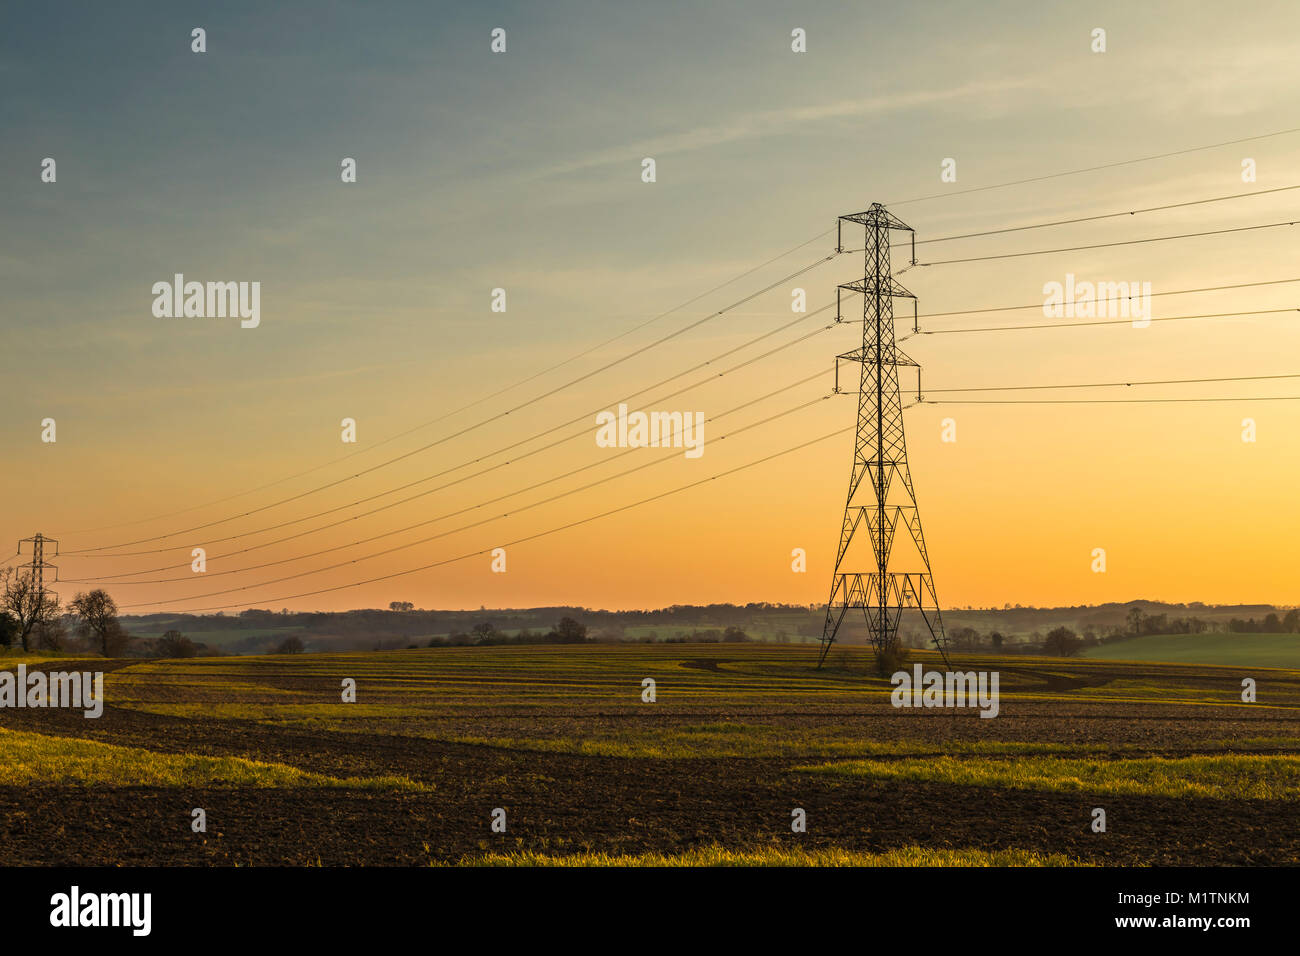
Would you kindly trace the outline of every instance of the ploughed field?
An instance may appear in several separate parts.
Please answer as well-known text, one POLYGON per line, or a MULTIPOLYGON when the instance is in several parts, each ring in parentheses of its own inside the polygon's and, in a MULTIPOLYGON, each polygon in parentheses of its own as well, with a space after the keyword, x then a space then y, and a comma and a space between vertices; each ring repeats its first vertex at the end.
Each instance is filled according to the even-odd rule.
MULTIPOLYGON (((0 709, 0 864, 385 865, 556 863, 1297 864, 1300 855, 1300 670, 982 656, 953 659, 958 670, 999 672, 998 716, 982 719, 976 709, 896 708, 864 649, 835 650, 825 670, 816 671, 814 647, 717 644, 444 648, 368 653, 158 661, 26 659, 28 670, 103 670, 106 704, 98 720, 77 710, 0 709), (1257 681, 1257 703, 1240 700, 1245 676, 1257 681), (206 833, 191 830, 193 809, 206 813, 206 833), (806 814, 806 833, 791 832, 795 809, 806 814), (1105 810, 1106 832, 1093 832, 1094 808, 1105 810), (642 701, 645 678, 655 681, 655 702, 642 701), (355 680, 355 702, 342 701, 345 679, 355 680), (491 827, 497 809, 504 810, 505 833, 491 827)), ((913 660, 934 668, 936 658, 918 653, 913 660)))

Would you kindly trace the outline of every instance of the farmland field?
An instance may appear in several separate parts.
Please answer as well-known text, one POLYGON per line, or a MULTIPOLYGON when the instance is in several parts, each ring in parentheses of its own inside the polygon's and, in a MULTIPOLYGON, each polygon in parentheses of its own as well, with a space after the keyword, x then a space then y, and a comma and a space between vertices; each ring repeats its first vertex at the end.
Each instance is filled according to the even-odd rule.
POLYGON ((364 653, 171 660, 23 660, 33 670, 104 670, 106 705, 98 720, 74 710, 0 709, 0 862, 7 864, 331 865, 838 864, 1099 865, 1300 863, 1300 671, 1017 657, 955 659, 958 668, 1000 673, 1001 707, 993 720, 973 710, 895 709, 861 647, 836 652, 826 670, 814 670, 815 650, 801 646, 644 644, 440 648, 364 653), (1241 702, 1243 676, 1258 681, 1258 702, 1241 702), (1093 808, 1106 810, 1107 832, 1091 832, 1093 808), (794 809, 806 811, 807 833, 791 832, 794 809), (206 811, 207 832, 190 829, 195 807, 206 811), (341 700, 346 679, 355 680, 356 702, 341 700), (489 825, 497 808, 505 811, 505 833, 489 825), (646 678, 655 681, 655 702, 641 700, 646 678))
POLYGON ((1300 634, 1205 633, 1201 634, 1154 635, 1114 642, 1086 649, 1082 653, 1090 659, 1145 661, 1216 665, 1300 668, 1300 634))

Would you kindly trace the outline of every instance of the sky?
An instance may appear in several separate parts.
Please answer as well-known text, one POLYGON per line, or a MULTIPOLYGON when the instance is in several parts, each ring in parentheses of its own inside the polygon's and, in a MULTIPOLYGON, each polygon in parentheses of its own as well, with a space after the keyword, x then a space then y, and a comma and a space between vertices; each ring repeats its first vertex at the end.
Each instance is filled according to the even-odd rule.
MULTIPOLYGON (((923 330, 1041 323, 1045 284, 1067 279, 1151 283, 1155 318, 1300 307, 1300 282, 1173 296, 1173 291, 1298 277, 1295 226, 947 265, 937 262, 1300 220, 1300 190, 940 243, 925 240, 1300 185, 1300 131, 1296 111, 1300 9, 1293 3, 620 3, 9 4, 0 18, 0 559, 37 531, 59 541, 59 595, 103 585, 124 612, 375 607, 397 600, 444 608, 560 605, 627 608, 718 602, 823 602, 828 594, 852 453, 853 395, 832 395, 834 356, 861 345, 859 326, 791 312, 793 290, 804 289, 811 314, 864 271, 861 255, 834 255, 834 220, 880 201, 916 231, 918 267, 896 249, 894 270, 925 314, 1032 304, 1035 309, 922 318, 923 330), (598 447, 595 413, 628 407, 704 415, 704 453, 598 447), (155 316, 153 285, 180 273, 188 280, 260 282, 260 320, 155 316), (356 444, 341 441, 343 418, 356 420, 356 444), (206 52, 191 51, 193 29, 206 30, 206 52), (343 159, 356 160, 356 182, 341 181, 343 159), (192 571, 193 548, 206 550, 206 572, 192 571), (806 52, 791 51, 793 29, 806 31, 806 52)), ((1294 498, 1300 402, 1300 379, 964 394, 967 399, 1217 398, 1214 402, 976 405, 949 389, 1297 374, 1300 316, 1275 315, 912 337, 900 346, 921 365, 927 401, 905 412, 909 459, 942 606, 1076 605, 1128 599, 1296 604, 1300 525, 1294 498)))

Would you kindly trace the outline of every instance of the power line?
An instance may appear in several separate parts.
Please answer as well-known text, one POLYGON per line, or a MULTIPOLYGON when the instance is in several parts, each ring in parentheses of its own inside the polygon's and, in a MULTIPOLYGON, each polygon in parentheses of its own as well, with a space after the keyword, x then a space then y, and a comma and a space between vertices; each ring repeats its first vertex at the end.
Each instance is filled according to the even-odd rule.
POLYGON ((1265 134, 1261 134, 1223 142, 1193 147, 1127 160, 1108 163, 983 186, 932 194, 888 203, 894 206, 975 193, 1061 178, 1067 176, 1136 164, 1233 145, 1292 134, 1300 131, 1300 126, 1265 134))
MULTIPOLYGON (((1213 291, 1231 290, 1300 282, 1300 277, 1186 289, 1150 293, 1152 298, 1163 296, 1189 294, 1213 291)), ((968 309, 917 314, 916 318, 933 318, 960 315, 969 315, 1043 308, 1044 303, 1040 301, 1023 305, 968 309)), ((1097 302, 1120 301, 1134 296, 1113 296, 1106 299, 1091 300, 1097 302)))
MULTIPOLYGON (((523 454, 515 459, 489 467, 421 493, 364 513, 291 535, 217 556, 222 558, 258 550, 334 527, 417 499, 475 478, 574 439, 588 432, 585 428, 579 433, 575 433, 523 454)), ((466 466, 461 464, 395 488, 301 517, 262 528, 209 540, 208 544, 217 544, 249 537, 290 526, 349 509, 443 476, 466 466)), ((766 358, 791 346, 796 345, 832 327, 828 325, 700 381, 658 398, 657 401, 665 401, 766 358)), ((710 364, 717 359, 736 352, 828 309, 828 305, 767 333, 683 372, 668 378, 620 400, 627 401, 685 374, 710 364)), ((585 419, 595 412, 581 415, 574 419, 481 456, 470 464, 505 452, 585 419)), ((176 546, 128 552, 117 552, 105 554, 85 554, 84 557, 113 558, 131 557, 166 553, 176 550, 176 546)), ((1256 313, 1224 313, 1199 316, 1171 317, 1163 321, 1189 318, 1210 317, 1217 315, 1258 314, 1297 311, 1292 309, 1260 310, 1256 313)), ((188 566, 180 564, 123 575, 112 576, 119 577, 150 573, 188 566)), ((1010 326, 1005 329, 1052 327, 1065 326, 1072 323, 1056 323, 1048 325, 1022 326, 1010 326)), ((973 331, 985 331, 985 329, 953 329, 920 333, 927 334, 973 331)), ((1201 290, 1177 290, 1161 294, 1177 294, 1201 290)), ((1250 283, 1224 287, 1229 288, 1264 283, 1250 283)), ((1079 325, 1111 323, 1101 322, 1097 323, 1073 323, 1079 325)), ((1295 280, 1272 280, 1279 282, 1299 281, 1295 280)), ((1129 320, 1115 320, 1121 325, 1129 320)), ((104 580, 92 578, 80 581, 104 580)), ((986 331, 1002 330, 997 327, 986 331)), ((1209 289, 1222 287, 1205 287, 1209 289)))
POLYGON ((1024 405, 1095 404, 1174 403, 1259 402, 1284 401, 1300 401, 1300 396, 1230 396, 1226 397, 1140 398, 1110 399, 1022 399, 996 400, 975 400, 947 399, 935 401, 924 400, 923 404, 946 405, 956 404, 969 405, 1024 405))
MULTIPOLYGON (((290 525, 300 523, 303 521, 308 520, 328 514, 333 513, 353 507, 357 504, 376 499, 401 490, 406 487, 421 483, 432 479, 424 478, 397 489, 388 491, 352 502, 308 516, 265 528, 229 536, 225 538, 219 539, 211 543, 219 543, 224 541, 233 540, 258 534, 273 530, 290 525)), ((284 537, 275 541, 266 542, 220 556, 221 557, 227 557, 233 554, 238 554, 245 553, 256 550, 289 540, 300 537, 333 527, 343 523, 373 514, 379 511, 405 503, 433 492, 425 492, 421 494, 413 496, 402 501, 392 503, 381 508, 375 509, 362 515, 353 516, 338 522, 334 522, 315 529, 310 529, 306 531, 284 537)), ((720 377, 768 356, 789 346, 805 340, 813 335, 818 334, 826 328, 830 328, 832 326, 827 326, 822 329, 816 330, 808 335, 795 340, 769 352, 751 359, 738 365, 717 374, 717 376, 713 376, 700 382, 694 383, 664 398, 669 398, 682 393, 682 392, 706 383, 717 377, 720 377)), ((102 557, 124 557, 135 556, 144 554, 159 553, 165 553, 175 548, 159 548, 144 551, 114 554, 96 554, 87 556, 102 557)), ((493 467, 458 480, 432 490, 436 491, 449 486, 477 476, 501 466, 493 466, 493 467)), ((151 569, 141 572, 135 572, 131 574, 115 576, 114 577, 128 576, 133 576, 137 574, 149 573, 153 573, 160 570, 169 570, 175 567, 181 567, 185 565, 177 565, 175 566, 166 566, 165 568, 151 569)), ((579 436, 575 434, 566 437, 560 440, 561 442, 570 440, 579 436)), ((522 444, 540 436, 531 436, 522 442, 516 442, 515 445, 522 444)), ((528 456, 546 449, 536 449, 521 457, 528 457, 528 456)), ((796 321, 797 322, 812 316, 817 313, 815 312, 807 315, 796 321)), ((764 338, 781 330, 779 329, 759 337, 764 338)), ((689 374, 680 372, 678 376, 673 376, 664 381, 669 381, 674 377, 680 377, 680 374, 689 374)), ((562 425, 550 430, 551 432, 555 431, 564 426, 562 425)), ((942 390, 945 391, 967 391, 964 389, 957 389, 955 390, 942 390)), ((548 448, 560 443, 556 442, 546 446, 548 448)), ((494 452, 482 457, 489 457, 493 454, 497 454, 499 452, 494 452)), ((818 312, 825 311, 828 306, 816 311, 818 312)), ((967 331, 965 330, 944 330, 947 331, 967 331)), ((79 579, 82 580, 100 580, 98 579, 79 579)), ((586 416, 580 416, 575 422, 586 416)), ((732 349, 731 352, 737 351, 739 349, 732 349)), ((652 388, 657 387, 657 385, 649 387, 652 388)), ((789 323, 790 326, 796 323, 789 323)), ((649 391, 649 388, 642 391, 649 391)), ((635 393, 633 397, 638 394, 642 393, 635 393)), ((1292 310, 1283 310, 1287 312, 1292 310)), ((701 364, 710 364, 707 362, 701 364)), ((122 582, 125 583, 133 583, 131 582, 122 582)), ((747 345, 753 343, 745 343, 747 345)), ((742 345, 740 348, 746 347, 742 345)), ((572 423, 565 423, 566 425, 572 423)), ((510 464, 508 462, 503 464, 510 464)), ((457 470, 454 468, 451 470, 457 470)), ((440 473, 445 474, 446 472, 440 473)))
MULTIPOLYGON (((1112 325, 1131 325, 1134 319, 1122 319, 1069 322, 1029 324, 1008 326, 940 329, 936 330, 922 330, 903 337, 902 341, 915 335, 953 334, 1029 330, 1112 325)), ((1151 323, 1216 318, 1243 317, 1282 313, 1293 313, 1300 312, 1300 308, 1292 307, 1275 309, 1209 314, 1199 314, 1146 319, 1151 323)))
MULTIPOLYGON (((243 573, 306 559, 367 543, 427 525, 536 489, 609 462, 606 460, 585 465, 562 474, 495 498, 433 518, 367 538, 301 555, 240 569, 217 572, 212 576, 243 573)), ((943 394, 977 392, 1119 387, 1182 384, 1196 384, 1271 380, 1300 377, 1300 373, 1293 374, 1245 376, 1117 382, 1062 384, 999 386, 935 389, 927 390, 933 394, 943 394)), ((819 372, 720 413, 707 421, 714 421, 754 405, 813 380, 823 374, 819 372)), ((391 505, 373 511, 278 540, 217 556, 218 560, 276 544, 342 524, 384 510, 391 505)), ((526 510, 598 485, 676 456, 673 454, 659 460, 601 480, 591 484, 524 507, 516 510, 526 510)), ((71 583, 88 583, 135 576, 169 570, 186 566, 182 564, 121 575, 112 575, 102 578, 72 579, 71 583)), ((926 399, 927 404, 955 403, 968 404, 1007 404, 1030 403, 1026 401, 1009 400, 982 402, 974 400, 944 400, 934 401, 926 399)), ((129 581, 111 580, 111 584, 160 584, 195 580, 191 575, 179 578, 161 579, 142 581, 129 581)), ((736 434, 817 403, 823 399, 818 399, 730 433, 736 434)), ((1105 400, 1082 399, 1078 400, 1045 400, 1039 403, 1078 403, 1124 401, 1166 401, 1161 399, 1105 400)), ((480 522, 411 543, 418 544, 477 526, 480 522)), ((264 583, 269 584, 332 569, 343 565, 335 565, 325 568, 264 583)), ((633 452, 638 449, 627 449, 608 460, 612 460, 633 452)), ((221 591, 196 596, 192 599, 223 594, 231 591, 221 591)), ((1167 401, 1202 401, 1201 398, 1167 399, 1167 401)), ((365 556, 343 564, 369 559, 365 556)), ((255 583, 244 588, 263 586, 255 583)), ((1203 399, 1210 401, 1217 399, 1203 399)))
MULTIPOLYGON (((559 368, 694 303, 700 299, 785 257, 831 234, 835 229, 831 228, 654 317, 644 323, 517 382, 446 414, 384 439, 334 461, 326 462, 265 484, 201 504, 141 519, 66 532, 70 534, 83 534, 152 522, 213 506, 270 488, 373 451, 377 448, 496 397, 559 368)), ((1063 171, 1046 175, 895 201, 890 205, 898 205, 991 190, 1139 163, 1300 132, 1299 127, 1290 129, 1121 161, 1063 171)))
MULTIPOLYGON (((493 547, 512 547, 568 530, 648 504, 760 465, 855 430, 855 426, 848 426, 728 470, 644 499, 562 525, 496 545, 493 547)), ((367 579, 290 595, 285 595, 248 602, 193 608, 182 613, 194 613, 252 607, 258 604, 270 605, 350 589, 414 574, 488 554, 494 549, 485 548, 451 558, 367 579)), ((1049 404, 1032 400, 1000 402, 992 401, 976 402, 944 401, 927 404, 1049 404)), ((1155 399, 1142 400, 1126 399, 1122 400, 1059 400, 1051 403, 1081 403, 1159 401, 1155 399)), ((1246 401, 1267 400, 1300 400, 1300 396, 1272 399, 1222 399, 1246 401)), ((131 606, 164 606, 156 603, 131 606)), ((905 404, 904 410, 920 403, 905 404)), ((1212 402, 1220 399, 1204 399, 1212 402)))
MULTIPOLYGON (((555 534, 648 504, 760 465, 854 430, 856 426, 848 426, 722 472, 634 502, 549 529, 499 544, 493 547, 511 547, 555 534)), ((193 613, 251 607, 259 603, 273 604, 331 593, 406 576, 489 554, 493 548, 486 548, 454 557, 395 572, 345 584, 247 602, 188 609, 185 613, 193 613)), ((1300 400, 1300 396, 1266 398, 1141 399, 1005 400, 947 400, 915 402, 904 405, 905 410, 919 404, 1083 404, 1191 401, 1279 401, 1300 400)), ((154 603, 127 607, 164 606, 154 603)), ((1110 384, 1139 384, 1135 383, 1105 383, 1110 384)))
MULTIPOLYGON (((545 486, 640 451, 634 446, 596 462, 590 463, 500 496, 423 521, 367 538, 301 555, 239 569, 206 573, 206 577, 237 574, 307 559, 369 542, 441 521, 545 486)), ((188 567, 187 563, 96 578, 68 579, 69 583, 158 584, 197 580, 192 574, 176 578, 130 581, 114 580, 188 567)), ((216 561, 288 541, 356 520, 419 497, 412 498, 303 532, 247 548, 210 557, 209 561, 216 561)), ((826 370, 822 370, 713 416, 705 421, 712 423, 824 376, 826 370)), ((732 435, 755 426, 747 426, 732 435)), ((584 430, 581 435, 588 435, 590 430, 584 430)), ((577 435, 567 437, 564 441, 570 440, 577 435)))
MULTIPOLYGON (((1129 217, 1146 213, 1181 208, 1300 189, 1300 184, 1160 205, 1091 216, 1039 222, 1019 226, 994 229, 912 241, 892 245, 890 250, 911 248, 920 245, 1007 234, 1063 225, 1071 225, 1122 217, 1129 217)), ((840 250, 844 253, 863 252, 861 249, 840 250)), ((927 263, 915 263, 922 266, 927 263)))
MULTIPOLYGON (((242 513, 173 532, 94 548, 66 551, 70 555, 83 555, 162 540, 199 531, 266 511, 329 489, 399 462, 501 419, 584 381, 696 328, 757 297, 835 258, 833 253, 720 310, 716 311, 596 369, 582 375, 533 398, 422 446, 350 475, 242 513)), ((814 313, 806 313, 804 319, 814 313)))
POLYGON ((1161 385, 1220 383, 1229 382, 1264 381, 1300 378, 1300 373, 1284 373, 1279 374, 1158 380, 1101 382, 1087 383, 997 386, 966 387, 960 388, 926 389, 927 392, 941 394, 963 392, 1013 391, 1036 390, 1144 386, 1161 385))
MULTIPOLYGON (((968 238, 977 235, 984 235, 997 234, 1005 232, 1009 232, 1020 231, 1023 229, 1038 228, 1042 226, 1048 224, 1041 224, 1034 226, 1028 226, 1022 227, 1010 228, 1003 230, 998 230, 990 231, 986 233, 972 234, 968 234, 967 236, 947 237, 945 238, 968 238)), ((1176 204, 1172 204, 1167 206, 1161 207, 1151 207, 1147 210, 1138 210, 1141 211, 1153 211, 1157 209, 1168 208, 1174 208, 1177 206, 1189 205, 1193 205, 1197 204, 1201 202, 1208 202, 1219 201, 1223 199, 1236 198, 1239 197, 1219 197, 1214 199, 1210 199, 1194 201, 1185 203, 1176 204)), ((1137 240, 1134 242, 1155 241, 1161 241, 1165 239, 1176 238, 1189 238, 1196 235, 1203 235, 1214 234, 1212 233, 1200 233, 1198 234, 1189 234, 1188 236, 1178 237, 1159 237, 1146 240, 1137 240)), ((659 344, 663 341, 665 341, 674 337, 680 334, 695 326, 688 326, 687 329, 683 329, 665 338, 660 340, 660 343, 653 343, 655 344, 659 344)), ((1088 221, 1091 219, 1097 219, 1108 218, 1108 216, 1098 216, 1094 217, 1089 217, 1088 219, 1084 219, 1072 220, 1076 222, 1081 221, 1088 221)), ((604 368, 612 367, 612 365, 620 364, 618 362, 625 361, 629 356, 612 363, 604 368)), ((975 260, 969 260, 972 261, 984 261, 985 259, 996 258, 1002 258, 1003 256, 999 256, 997 257, 984 257, 983 259, 975 260)), ((538 399, 543 398, 555 393, 558 389, 551 392, 546 393, 538 399)), ((1120 242, 1122 243, 1116 243, 1104 244, 1107 245, 1119 245, 1132 244, 1128 243, 1120 242)), ((108 550, 108 546, 104 548, 94 549, 89 550, 95 551, 99 551, 108 550)), ((357 477, 361 474, 368 473, 369 470, 375 470, 373 469, 369 469, 359 473, 359 474, 352 477, 357 477)), ((409 457, 409 454, 414 454, 414 452, 393 460, 401 460, 402 458, 409 457)), ((503 417, 511 412, 508 411, 496 417, 503 417)), ((1043 252, 1052 251, 1074 251, 1072 250, 1046 250, 1043 252)), ((1267 190, 1263 191, 1258 192, 1266 192, 1283 191, 1281 190, 1267 190)), ((1244 230, 1223 230, 1223 232, 1238 231, 1247 231, 1243 229, 1244 230)), ((512 385, 501 391, 507 391, 511 388, 516 386, 512 385)), ((1260 226, 1258 227, 1248 227, 1251 228, 1268 228, 1268 226, 1260 226)), ((964 260, 949 260, 946 262, 955 262, 962 261, 964 260)), ((944 237, 933 241, 945 241, 944 237)), ((295 500, 300 496, 296 496, 287 500, 295 500)), ((611 342, 623 336, 616 336, 611 342)), ((829 261, 832 257, 828 256, 825 261, 829 261)), ((945 262, 932 263, 935 264, 945 264, 945 262)), ((597 374, 595 373, 591 373, 587 376, 585 376, 582 378, 590 377, 590 374, 597 374)), ((154 539, 145 539, 148 540, 159 540, 159 537, 154 539)), ((808 242, 816 241, 816 236, 813 240, 809 240, 808 242)), ((1121 214, 1110 214, 1111 216, 1118 215, 1123 215, 1121 214)), ((1041 254, 1039 253, 1023 253, 1026 254, 1041 254)), ((1241 195, 1254 195, 1252 194, 1238 194, 1241 195)), ((1129 213, 1131 215, 1138 211, 1136 211, 1129 213)), ((526 379, 522 381, 529 381, 532 379, 526 379)), ((187 532, 177 532, 177 534, 185 533, 187 532)), ((522 382, 518 383, 515 383, 515 385, 522 384, 522 382)), ((522 406, 517 406, 517 408, 512 410, 517 410, 518 407, 524 407, 522 406)), ((334 485, 332 484, 325 487, 331 487, 334 485)), ((567 364, 567 360, 566 362, 559 364, 567 364)), ((561 386, 561 388, 567 387, 569 386, 561 386)), ((161 538, 170 536, 160 536, 161 538)), ((1293 187, 1283 187, 1286 188, 1295 188, 1293 187)), ((803 245, 807 245, 809 243, 804 243, 803 245)), ((787 279, 780 281, 789 281, 787 279)), ((597 346, 594 348, 598 348, 602 346, 597 346)), ((498 392, 496 394, 500 394, 503 392, 498 392)), ((382 465, 375 467, 384 467, 382 465)), ((462 434, 465 432, 457 433, 458 434, 462 434)), ((410 434, 408 432, 402 434, 410 434)), ((650 320, 655 322, 655 319, 650 320)), ((455 414, 455 412, 451 412, 453 413, 448 414, 455 414)), ((256 509, 259 510, 266 510, 264 509, 256 509)), ((1011 256, 1004 256, 1006 257, 1013 257, 1011 256)), ((249 512, 250 514, 256 512, 249 512)), ((587 353, 580 353, 583 354, 589 354, 587 353)), ((472 406, 465 406, 467 407, 473 407, 472 406)), ((312 493, 311 491, 306 494, 312 493)), ((761 267, 755 267, 760 269, 761 267)), ((812 266, 808 267, 812 269, 812 266)), ((750 270, 751 272, 756 270, 750 270)), ((638 354, 637 352, 632 354, 638 354)), ((471 404, 477 404, 476 402, 471 404)), ((1279 224, 1273 224, 1276 225, 1281 225, 1279 224)), ((960 331, 958 330, 952 330, 955 331, 960 331)), ((496 420, 494 419, 488 419, 491 420, 496 420)), ((349 479, 343 479, 346 480, 351 480, 349 479)), ((266 506, 269 507, 274 507, 272 506, 266 506)), ((544 374, 544 372, 539 374, 544 374)), ((453 435, 452 437, 457 437, 453 435)), ((649 347, 653 347, 653 345, 649 347)))
MULTIPOLYGON (((661 320, 813 243, 827 237, 834 229, 829 229, 659 314, 594 346, 590 347, 540 371, 462 406, 401 432, 380 440, 333 461, 325 462, 265 484, 201 504, 147 518, 66 532, 68 534, 80 534, 131 526, 172 517, 226 502, 276 486, 367 453, 504 394, 616 342, 661 320)), ((809 269, 829 260, 832 256, 815 262, 809 269)), ((729 306, 725 311, 731 311, 735 306, 729 306)), ((793 275, 803 274, 807 268, 793 275)))
MULTIPOLYGON (((462 463, 396 487, 311 514, 258 529, 209 540, 207 544, 216 544, 277 530, 364 504, 433 480, 513 449, 588 419, 606 407, 602 407, 479 456, 472 461, 462 463)), ((746 342, 723 352, 612 403, 616 405, 636 398, 655 388, 710 365, 717 361, 788 329, 832 308, 831 303, 746 342)), ((833 323, 812 331, 654 400, 658 402, 666 401, 756 363, 807 340, 834 327, 833 323)), ((497 464, 393 504, 400 504, 464 482, 554 447, 588 432, 583 430, 522 454, 511 460, 497 464)), ((115 558, 167 553, 176 550, 178 545, 131 552, 83 553, 78 556, 90 558, 115 558)), ((244 550, 253 550, 278 542, 268 542, 244 550)))
MULTIPOLYGON (((648 504, 760 465, 854 430, 852 425, 722 472, 644 499, 550 529, 497 545, 493 547, 511 547, 577 527, 648 504)), ((185 613, 241 608, 264 602, 271 604, 377 583, 489 554, 493 548, 486 548, 449 559, 364 580, 294 595, 263 599, 259 601, 191 609, 185 613)))
MULTIPOLYGON (((677 459, 681 456, 675 451, 652 461, 638 465, 617 474, 593 481, 587 484, 517 508, 512 511, 480 520, 463 526, 367 555, 332 565, 253 584, 247 585, 175 599, 171 603, 175 604, 264 587, 290 580, 310 576, 386 555, 394 552, 423 544, 519 513, 590 489, 655 465, 677 459)), ((815 405, 829 398, 831 394, 826 394, 803 404, 783 411, 756 422, 752 423, 714 440, 719 441, 765 424, 815 405)), ((150 606, 157 602, 142 602, 137 604, 123 605, 123 609, 150 606)), ((697 484, 723 476, 719 474, 693 484, 697 484)), ((508 547, 520 542, 515 541, 498 547, 508 547)), ((742 467, 722 474, 729 474, 749 466, 742 467)), ((787 450, 764 460, 788 453, 787 450)), ((669 492, 655 497, 663 497, 676 492, 669 492)), ((276 598, 269 600, 278 601, 283 599, 276 598)), ((656 500, 652 498, 645 501, 656 500)), ((694 487, 690 485, 683 487, 694 487)))
POLYGON ((1253 225, 1249 226, 1130 240, 1018 252, 917 263, 918 266, 929 266, 981 262, 1003 259, 1122 246, 1244 232, 1295 225, 1296 221, 1288 221, 1253 225))
MULTIPOLYGON (((1098 215, 1030 224, 1019 226, 919 240, 915 244, 920 245, 1005 234, 1063 225, 1071 225, 1167 210, 1181 208, 1300 189, 1300 184, 1293 185, 1161 205, 1098 215)), ((900 244, 890 248, 901 248, 900 244)))

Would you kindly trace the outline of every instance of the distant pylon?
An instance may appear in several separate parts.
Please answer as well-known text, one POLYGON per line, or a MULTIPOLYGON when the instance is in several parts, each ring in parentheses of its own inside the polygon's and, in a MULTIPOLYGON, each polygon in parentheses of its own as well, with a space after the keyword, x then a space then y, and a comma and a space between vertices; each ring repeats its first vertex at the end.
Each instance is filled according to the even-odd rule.
POLYGON ((898 373, 900 364, 918 368, 918 401, 920 397, 920 366, 895 346, 893 298, 915 298, 890 273, 890 230, 913 231, 876 202, 865 212, 839 217, 837 252, 843 252, 842 227, 844 222, 863 224, 866 234, 864 279, 838 287, 863 294, 862 346, 836 358, 836 391, 840 391, 838 378, 839 360, 860 362, 858 414, 852 471, 817 666, 821 667, 849 609, 863 609, 871 643, 878 652, 894 644, 903 610, 919 610, 934 643, 947 664, 946 641, 907 459, 898 373), (910 544, 912 570, 890 570, 892 560, 897 568, 903 556, 894 554, 895 539, 901 525, 910 544), (869 536, 870 554, 851 547, 862 530, 869 536))
MULTIPOLYGON (((45 561, 45 545, 53 544, 55 549, 54 556, 58 557, 58 541, 37 533, 33 537, 20 540, 18 552, 22 556, 22 546, 27 543, 32 543, 33 558, 30 563, 18 566, 29 570, 38 592, 42 597, 46 592, 44 577, 44 573, 47 569, 55 571, 57 580, 57 567, 45 561)), ((53 592, 49 592, 55 595, 56 602, 59 596, 53 592)))

